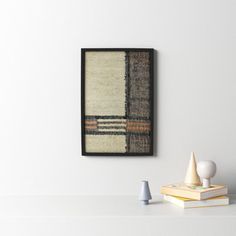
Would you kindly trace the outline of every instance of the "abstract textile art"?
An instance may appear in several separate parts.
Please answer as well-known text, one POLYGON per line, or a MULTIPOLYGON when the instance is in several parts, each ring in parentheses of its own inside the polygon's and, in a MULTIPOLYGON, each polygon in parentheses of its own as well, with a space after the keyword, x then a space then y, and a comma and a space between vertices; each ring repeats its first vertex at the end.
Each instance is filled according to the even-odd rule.
POLYGON ((82 49, 81 57, 82 61, 81 75, 82 113, 82 155, 152 155, 153 149, 153 67, 153 49, 82 49))

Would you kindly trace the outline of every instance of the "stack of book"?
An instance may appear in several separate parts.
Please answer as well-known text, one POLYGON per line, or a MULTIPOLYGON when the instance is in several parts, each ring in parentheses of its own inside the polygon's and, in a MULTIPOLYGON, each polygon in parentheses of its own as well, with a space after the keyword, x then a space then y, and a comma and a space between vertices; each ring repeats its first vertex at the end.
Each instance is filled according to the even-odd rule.
POLYGON ((221 206, 228 205, 229 203, 229 199, 227 195, 228 191, 227 187, 226 186, 218 185, 213 185, 212 184, 210 188, 204 188, 201 186, 187 186, 184 184, 170 184, 172 185, 162 186, 161 189, 161 193, 164 194, 164 200, 165 200, 179 206, 183 208, 208 207, 213 206, 221 206))

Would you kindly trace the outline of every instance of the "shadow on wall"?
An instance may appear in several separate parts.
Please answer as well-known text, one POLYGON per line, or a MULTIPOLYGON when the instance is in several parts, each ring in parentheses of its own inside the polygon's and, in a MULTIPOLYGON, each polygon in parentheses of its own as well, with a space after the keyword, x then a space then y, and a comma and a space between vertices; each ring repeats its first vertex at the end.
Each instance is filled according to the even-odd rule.
POLYGON ((154 101, 153 106, 154 107, 153 112, 154 112, 153 117, 154 121, 153 119, 153 156, 156 157, 158 156, 158 143, 159 145, 158 138, 158 129, 159 125, 158 118, 158 113, 159 103, 158 94, 159 96, 158 89, 158 80, 159 76, 158 61, 158 51, 154 49, 154 81, 153 86, 154 86, 153 90, 154 92, 153 97, 154 101))
MULTIPOLYGON (((230 193, 236 193, 236 182, 231 181, 234 180, 232 179, 236 180, 236 172, 235 168, 233 169, 227 170, 227 176, 226 174, 222 175, 217 175, 215 180, 213 181, 216 183, 222 184, 226 184, 228 187, 229 194, 230 193), (229 183, 231 184, 228 184, 229 183)), ((226 173, 225 171, 224 173, 226 173)), ((218 172, 217 174, 219 174, 218 172)))

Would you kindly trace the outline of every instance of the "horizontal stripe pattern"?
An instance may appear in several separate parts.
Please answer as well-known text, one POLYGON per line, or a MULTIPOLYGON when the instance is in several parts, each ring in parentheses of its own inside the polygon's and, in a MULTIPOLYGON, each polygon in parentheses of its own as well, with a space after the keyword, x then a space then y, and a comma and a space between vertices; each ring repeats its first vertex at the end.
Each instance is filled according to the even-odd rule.
POLYGON ((151 126, 150 121, 149 121, 145 119, 141 120, 142 119, 125 119, 124 117, 112 116, 114 117, 108 116, 109 117, 101 116, 96 116, 92 117, 92 116, 87 117, 86 115, 85 124, 85 133, 88 134, 101 135, 105 134, 116 135, 121 135, 132 134, 141 135, 145 134, 145 135, 149 134, 151 126))
POLYGON ((135 132, 120 132, 114 131, 116 132, 110 131, 98 131, 100 132, 96 131, 86 131, 86 135, 135 135, 137 137, 147 136, 147 133, 138 133, 138 134, 135 132))
POLYGON ((128 120, 127 123, 127 131, 130 132, 135 132, 139 133, 142 132, 149 133, 150 131, 150 122, 148 121, 143 121, 137 120, 139 121, 132 120, 128 120))
POLYGON ((126 132, 126 120, 122 118, 117 118, 113 117, 115 118, 101 118, 97 119, 98 125, 98 132, 111 133, 109 132, 115 133, 126 132))
POLYGON ((98 126, 97 121, 96 119, 89 119, 87 120, 86 118, 85 123, 85 130, 88 130, 93 131, 97 130, 98 126))

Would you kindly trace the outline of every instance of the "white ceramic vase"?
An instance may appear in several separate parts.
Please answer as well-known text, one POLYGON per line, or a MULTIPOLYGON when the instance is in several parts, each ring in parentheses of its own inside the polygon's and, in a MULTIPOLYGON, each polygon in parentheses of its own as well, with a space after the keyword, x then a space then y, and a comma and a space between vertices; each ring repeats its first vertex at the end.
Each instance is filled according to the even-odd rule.
POLYGON ((214 177, 214 176, 216 172, 216 166, 215 162, 208 160, 206 161, 202 161, 198 162, 197 166, 197 170, 198 174, 202 179, 203 187, 205 188, 209 188, 211 185, 211 178, 214 177))

